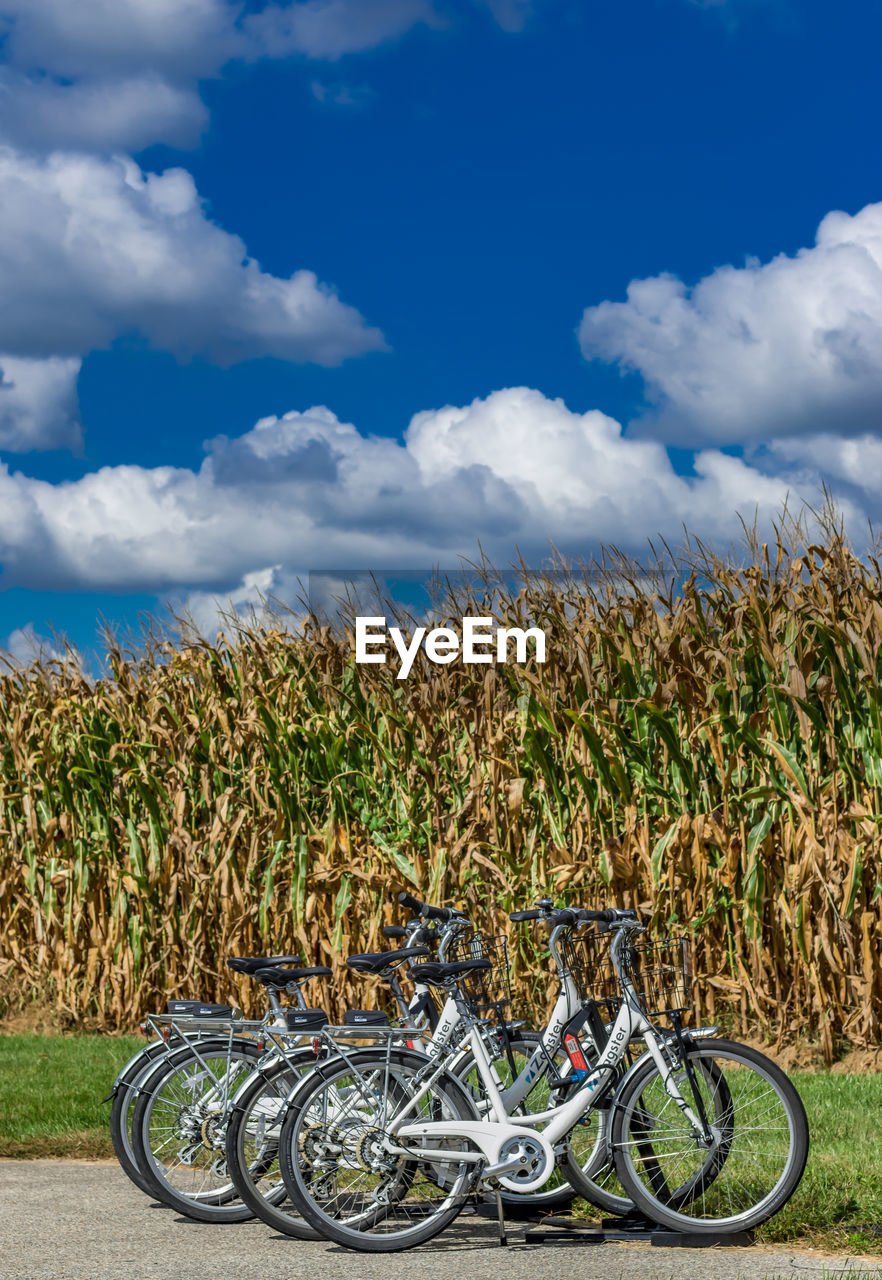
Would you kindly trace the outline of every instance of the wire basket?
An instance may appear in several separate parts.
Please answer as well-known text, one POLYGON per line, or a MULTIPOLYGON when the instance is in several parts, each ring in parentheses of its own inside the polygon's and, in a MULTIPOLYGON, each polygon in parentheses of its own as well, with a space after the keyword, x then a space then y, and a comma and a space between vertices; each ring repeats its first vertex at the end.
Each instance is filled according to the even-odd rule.
MULTIPOLYGON (((684 935, 672 935, 656 941, 635 943, 623 949, 624 969, 634 986, 643 1009, 650 1017, 685 1012, 693 1008, 691 939, 684 935)), ((560 945, 566 967, 572 976, 581 999, 594 1001, 608 1012, 610 1020, 615 1017, 622 1003, 621 987, 609 953, 613 932, 583 932, 569 934, 560 945)))
POLYGON ((510 971, 507 940, 504 935, 488 936, 476 932, 457 939, 449 948, 447 958, 449 962, 477 959, 488 959, 491 963, 491 969, 467 974, 461 982, 461 988, 479 1016, 484 1016, 489 1012, 511 1002, 510 971))

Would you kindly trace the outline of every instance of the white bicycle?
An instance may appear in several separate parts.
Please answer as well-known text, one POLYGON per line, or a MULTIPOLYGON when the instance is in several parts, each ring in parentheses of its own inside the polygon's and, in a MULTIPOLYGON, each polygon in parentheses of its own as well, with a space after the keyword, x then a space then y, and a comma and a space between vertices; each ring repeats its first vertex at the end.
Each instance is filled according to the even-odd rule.
MULTIPOLYGON (((618 984, 620 1005, 599 1060, 590 1064, 579 1039, 580 1013, 564 1031, 564 1045, 573 1067, 573 1082, 562 1100, 542 1111, 513 1117, 506 1111, 478 1019, 460 1004, 461 1027, 482 1083, 483 1105, 444 1061, 398 1045, 391 1036, 385 1047, 340 1054, 320 1064, 291 1095, 279 1142, 280 1167, 294 1208, 322 1235, 343 1245, 371 1252, 400 1250, 432 1239, 456 1218, 471 1195, 487 1190, 536 1191, 546 1184, 567 1152, 569 1135, 613 1092, 609 1143, 597 1142, 598 1168, 612 1156, 621 1186, 642 1214, 663 1226, 702 1234, 746 1230, 774 1215, 792 1196, 802 1176, 808 1152, 808 1126, 800 1098, 789 1079, 764 1055, 728 1040, 693 1038, 675 1018, 673 1032, 659 1029, 647 1015, 673 988, 677 943, 638 941, 644 930, 625 912, 610 910, 580 914, 611 929, 609 954, 618 984), (646 1053, 621 1077, 629 1045, 638 1035, 646 1044, 646 1053)), ((489 964, 478 959, 418 966, 418 978, 457 997, 457 985, 489 964)))

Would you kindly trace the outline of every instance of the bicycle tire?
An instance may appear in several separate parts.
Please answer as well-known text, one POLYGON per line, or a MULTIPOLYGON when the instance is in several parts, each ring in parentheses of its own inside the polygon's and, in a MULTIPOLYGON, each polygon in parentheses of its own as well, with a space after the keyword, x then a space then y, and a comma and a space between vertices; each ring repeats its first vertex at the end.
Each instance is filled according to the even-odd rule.
POLYGON ((664 1089, 664 1081, 653 1059, 643 1060, 621 1088, 613 1118, 612 1139, 619 1179, 642 1213, 665 1228, 702 1234, 750 1230, 778 1212, 795 1192, 804 1171, 809 1148, 809 1132, 804 1107, 792 1082, 772 1061, 755 1049, 726 1040, 694 1040, 686 1046, 677 1080, 684 1098, 698 1113, 699 1099, 707 1114, 715 1086, 708 1071, 694 1072, 695 1065, 711 1061, 726 1078, 731 1104, 725 1127, 711 1124, 714 1141, 726 1148, 722 1163, 703 1174, 707 1157, 693 1176, 696 1182, 687 1206, 665 1192, 671 1172, 677 1177, 697 1159, 701 1148, 684 1116, 664 1089), (647 1112, 647 1097, 651 1107, 651 1158, 645 1158, 639 1150, 645 1139, 640 1130, 647 1112), (772 1116, 776 1098, 783 1115, 772 1116))
MULTIPOLYGON (((197 1055, 193 1046, 184 1046, 170 1055, 166 1063, 159 1063, 156 1069, 142 1084, 132 1121, 132 1143, 136 1162, 148 1186, 148 1194, 189 1218, 205 1222, 236 1222, 249 1220, 254 1216, 251 1209, 242 1203, 229 1178, 218 1187, 203 1188, 189 1195, 169 1182, 165 1165, 154 1148, 150 1127, 153 1116, 161 1103, 167 1110, 168 1130, 174 1127, 174 1107, 170 1099, 162 1099, 162 1092, 176 1080, 180 1081, 188 1065, 203 1065, 211 1060, 223 1063, 230 1052, 236 1062, 255 1064, 263 1055, 254 1040, 234 1039, 231 1050, 229 1037, 199 1042, 197 1055)), ((189 1108, 199 1109, 195 1100, 182 1103, 178 1110, 178 1131, 167 1140, 181 1140, 181 1114, 189 1108)), ((213 1139, 202 1143, 207 1154, 222 1150, 213 1139)), ((227 1122, 221 1113, 218 1121, 214 1112, 210 1118, 219 1127, 227 1122)), ((178 1167, 186 1167, 186 1161, 179 1161, 178 1167)), ((222 1163, 218 1157, 213 1164, 222 1163)))
MULTIPOLYGON (((623 1077, 614 1096, 603 1100, 597 1110, 603 1146, 593 1161, 580 1167, 571 1157, 571 1144, 568 1148, 567 1165, 568 1177, 581 1196, 606 1213, 622 1216, 636 1211, 634 1202, 625 1195, 618 1178, 612 1142, 612 1113, 619 1092, 623 1089, 629 1073, 637 1067, 636 1062, 623 1077)), ((713 1176, 717 1157, 715 1152, 714 1163, 700 1170, 672 1193, 671 1201, 677 1208, 688 1202, 697 1186, 708 1185, 713 1176)), ((725 1111, 731 1098, 723 1078, 717 1093, 717 1119, 725 1111)))
POLYGON ((138 1095, 137 1091, 140 1080, 144 1079, 155 1069, 156 1059, 168 1053, 168 1048, 163 1041, 157 1040, 141 1049, 125 1066, 119 1074, 115 1083, 109 1119, 110 1136, 117 1160, 126 1176, 142 1191, 149 1194, 151 1189, 135 1160, 131 1134, 131 1122, 138 1095))
MULTIPOLYGON (((371 1253, 394 1252, 410 1248, 434 1238, 458 1216, 469 1195, 476 1165, 455 1158, 465 1145, 462 1139, 449 1140, 459 1143, 459 1152, 452 1149, 445 1165, 459 1166, 451 1173, 441 1170, 446 1185, 426 1174, 437 1173, 437 1161, 396 1157, 393 1185, 397 1179, 397 1194, 381 1201, 377 1190, 354 1191, 351 1185, 342 1194, 352 1197, 353 1209, 348 1226, 319 1205, 320 1183, 310 1170, 318 1167, 321 1155, 306 1152, 307 1132, 324 1126, 313 1123, 316 1117, 327 1114, 326 1100, 347 1076, 374 1074, 384 1081, 383 1101, 391 1097, 393 1104, 404 1105, 411 1080, 429 1061, 425 1055, 409 1050, 367 1051, 331 1059, 314 1070, 291 1097, 280 1139, 279 1156, 283 1177, 293 1204, 321 1235, 348 1248, 371 1253), (401 1213, 405 1197, 416 1187, 419 1225, 408 1225, 399 1230, 386 1229, 393 1213, 401 1213), (420 1198, 423 1187, 431 1183, 444 1198, 429 1217, 426 1200, 420 1198)), ((470 1092, 452 1074, 444 1072, 423 1100, 431 1096, 430 1115, 447 1114, 464 1121, 479 1118, 470 1092)), ((374 1098, 375 1089, 362 1085, 349 1087, 356 1099, 374 1098)), ((342 1113, 338 1112, 331 1124, 338 1127, 342 1113)), ((375 1131, 362 1120, 365 1135, 375 1131)), ((343 1164, 337 1159, 334 1177, 343 1164)), ((364 1172, 357 1175, 367 1184, 364 1172)), ((322 1174, 324 1182, 332 1175, 322 1174)), ((383 1119, 384 1104, 378 1118, 383 1119)))
MULTIPOLYGON (((297 1064, 284 1058, 258 1068, 238 1092, 232 1106, 226 1137, 226 1153, 228 1170, 241 1199, 262 1221, 280 1233, 304 1240, 317 1240, 323 1237, 306 1220, 285 1209, 286 1202, 290 1205, 287 1189, 279 1171, 280 1191, 274 1188, 262 1190, 263 1181, 273 1173, 272 1164, 278 1165, 278 1140, 275 1144, 275 1158, 265 1163, 260 1171, 260 1180, 254 1177, 255 1171, 249 1161, 247 1149, 249 1127, 253 1122, 254 1110, 269 1093, 274 1092, 283 1108, 300 1078, 296 1073, 297 1064)), ((311 1071, 317 1062, 311 1050, 304 1050, 303 1065, 311 1071)), ((299 1058, 299 1054, 292 1054, 290 1059, 299 1058)))

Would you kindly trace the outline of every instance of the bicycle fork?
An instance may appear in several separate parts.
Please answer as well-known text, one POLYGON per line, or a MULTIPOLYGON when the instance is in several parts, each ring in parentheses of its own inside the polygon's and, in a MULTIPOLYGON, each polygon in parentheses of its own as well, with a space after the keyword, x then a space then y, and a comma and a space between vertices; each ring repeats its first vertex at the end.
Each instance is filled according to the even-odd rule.
MULTIPOLYGON (((683 1057, 684 1072, 691 1086, 694 1099, 701 1115, 697 1114, 683 1096, 674 1075, 674 1070, 663 1054, 657 1038, 653 1032, 646 1032, 643 1037, 649 1052, 658 1068, 666 1093, 680 1110, 689 1124, 699 1146, 711 1150, 720 1139, 708 1122, 707 1117, 694 1072, 684 1053, 683 1057)), ((682 1038, 678 1035, 678 1045, 682 1050, 682 1038)))

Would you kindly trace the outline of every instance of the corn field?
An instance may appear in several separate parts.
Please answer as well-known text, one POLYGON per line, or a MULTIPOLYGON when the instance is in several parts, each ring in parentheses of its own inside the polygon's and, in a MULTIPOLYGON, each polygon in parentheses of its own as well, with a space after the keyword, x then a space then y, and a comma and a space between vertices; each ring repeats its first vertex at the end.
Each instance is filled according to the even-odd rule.
MULTIPOLYGON (((494 614, 506 625, 541 625, 550 639, 545 664, 435 667, 420 656, 408 680, 397 681, 395 666, 358 666, 346 632, 313 621, 301 631, 241 626, 215 642, 153 640, 137 653, 110 646, 107 677, 90 680, 73 662, 49 661, 0 675, 0 979, 7 1007, 28 999, 50 1000, 80 1025, 127 1028, 173 994, 250 1001, 223 966, 224 955, 292 950, 337 967, 334 999, 315 990, 313 1003, 364 1005, 375 993, 339 966, 340 954, 383 947, 380 923, 401 920, 391 894, 402 886, 434 902, 465 905, 501 931, 508 912, 548 893, 561 903, 636 906, 657 931, 673 925, 695 933, 697 1014, 743 1033, 819 1038, 829 1061, 840 1046, 879 1044, 882 998, 880 797, 882 793, 882 572, 833 533, 817 544, 758 546, 740 563, 718 559, 692 543, 673 574, 648 578, 612 554, 603 572, 532 577, 519 593, 492 588, 494 614)), ((512 930, 516 1006, 544 1003, 548 983, 539 936, 512 930)))

